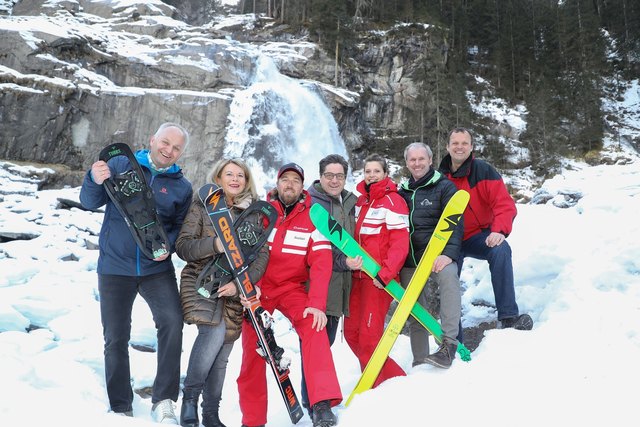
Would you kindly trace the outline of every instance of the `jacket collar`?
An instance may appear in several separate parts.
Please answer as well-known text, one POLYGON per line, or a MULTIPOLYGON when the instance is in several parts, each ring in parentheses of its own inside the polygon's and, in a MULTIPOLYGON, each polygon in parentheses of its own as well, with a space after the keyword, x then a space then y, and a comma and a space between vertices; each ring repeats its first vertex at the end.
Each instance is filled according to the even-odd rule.
POLYGON ((180 167, 176 164, 174 164, 165 171, 163 172, 159 172, 152 168, 148 159, 149 151, 147 148, 142 150, 138 150, 135 154, 136 159, 140 165, 148 169, 154 173, 154 174, 159 173, 177 173, 181 171, 180 167))
POLYGON ((422 177, 416 181, 412 177, 407 181, 402 184, 402 189, 409 191, 414 191, 419 188, 433 184, 437 182, 442 178, 442 174, 431 167, 427 173, 422 177))
POLYGON ((389 193, 393 192, 397 192, 397 184, 390 178, 388 177, 380 181, 374 183, 370 185, 368 193, 366 190, 366 185, 364 180, 360 182, 357 186, 358 192, 362 195, 368 196, 369 199, 377 199, 382 197, 389 193))
POLYGON ((475 157, 473 153, 463 162, 463 163, 457 171, 453 172, 451 170, 451 158, 448 153, 442 160, 439 167, 439 170, 446 174, 450 174, 454 178, 460 178, 464 177, 469 176, 471 171, 472 163, 475 157))

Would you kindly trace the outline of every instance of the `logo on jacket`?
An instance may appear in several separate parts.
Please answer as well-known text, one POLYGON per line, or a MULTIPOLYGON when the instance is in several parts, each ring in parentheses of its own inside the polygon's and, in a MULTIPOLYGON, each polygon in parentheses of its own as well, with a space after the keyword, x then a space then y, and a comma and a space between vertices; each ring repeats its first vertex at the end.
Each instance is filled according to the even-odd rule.
POLYGON ((160 192, 164 194, 168 194, 168 191, 166 187, 162 187, 160 190, 160 192))
POLYGON ((429 206, 431 206, 433 203, 429 200, 426 198, 420 202, 420 206, 424 207, 429 206))

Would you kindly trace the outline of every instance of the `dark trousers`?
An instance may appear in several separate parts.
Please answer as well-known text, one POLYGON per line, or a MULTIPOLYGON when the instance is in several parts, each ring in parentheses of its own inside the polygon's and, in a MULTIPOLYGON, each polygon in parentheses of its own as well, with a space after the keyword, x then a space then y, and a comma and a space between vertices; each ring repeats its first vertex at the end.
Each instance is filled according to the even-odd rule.
MULTIPOLYGON (((334 342, 337 334, 337 330, 339 325, 340 317, 327 315, 327 324, 325 328, 327 333, 330 345, 331 346, 334 342)), ((302 356, 301 359, 301 370, 302 374, 301 385, 301 402, 304 407, 309 408, 309 401, 307 387, 305 378, 304 373, 304 366, 302 362, 302 356)))
POLYGON ((491 231, 485 230, 480 233, 474 235, 463 241, 462 244, 460 257, 458 261, 458 274, 460 275, 464 257, 470 257, 488 261, 498 317, 498 320, 518 316, 519 312, 515 297, 514 280, 512 261, 512 252, 510 247, 506 240, 498 246, 492 247, 488 247, 485 241, 491 231))
POLYGON ((167 399, 177 401, 179 389, 183 318, 175 274, 173 270, 162 273, 137 277, 132 276, 98 275, 98 284, 104 341, 104 356, 106 387, 111 409, 115 412, 132 411, 133 393, 131 385, 129 355, 128 350, 131 328, 131 317, 134 300, 139 293, 149 305, 157 331, 157 372, 153 387, 152 403, 167 399))

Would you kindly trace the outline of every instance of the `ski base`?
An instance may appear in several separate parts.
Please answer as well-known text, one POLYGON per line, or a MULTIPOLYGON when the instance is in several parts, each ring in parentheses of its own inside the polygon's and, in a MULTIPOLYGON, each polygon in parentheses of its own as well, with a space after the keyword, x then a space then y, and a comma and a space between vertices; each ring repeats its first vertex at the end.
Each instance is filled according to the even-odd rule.
MULTIPOLYGON (((362 270, 372 278, 376 277, 381 267, 359 244, 349 233, 345 231, 339 223, 330 215, 328 211, 318 204, 315 204, 311 206, 310 215, 313 223, 320 232, 348 257, 352 257, 361 256, 363 260, 362 270)), ((426 329, 431 333, 438 344, 442 344, 442 330, 439 323, 420 303, 416 302, 411 311, 411 315, 426 329)), ((387 285, 385 289, 396 301, 400 301, 405 294, 405 290, 399 282, 392 280, 387 285)), ((463 343, 459 343, 457 351, 463 361, 471 361, 471 353, 463 343)))

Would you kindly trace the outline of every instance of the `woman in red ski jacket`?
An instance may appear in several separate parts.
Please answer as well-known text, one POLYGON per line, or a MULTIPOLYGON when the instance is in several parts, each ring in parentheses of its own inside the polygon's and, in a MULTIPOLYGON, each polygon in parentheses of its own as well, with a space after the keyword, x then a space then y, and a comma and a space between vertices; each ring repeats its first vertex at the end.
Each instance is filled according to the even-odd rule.
MULTIPOLYGON (((374 280, 360 270, 362 263, 360 257, 347 259, 347 264, 354 270, 351 296, 349 309, 350 315, 344 320, 344 332, 346 341, 360 362, 361 370, 365 368, 383 333, 385 320, 392 298, 383 288, 393 279, 399 280, 398 276, 409 250, 408 208, 403 198, 398 194, 395 182, 388 177, 388 168, 386 160, 377 154, 373 154, 365 159, 364 172, 364 180, 359 183, 356 188, 360 195, 356 204, 356 224, 354 236, 369 255, 373 257, 381 266, 378 276, 374 280)), ((373 387, 389 378, 406 375, 403 369, 392 359, 388 357, 373 387)))

